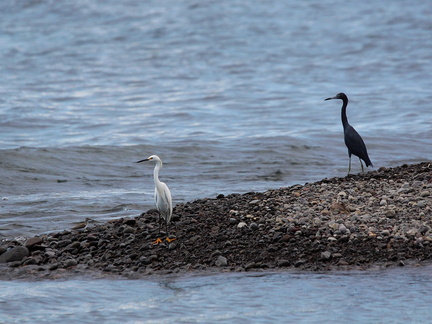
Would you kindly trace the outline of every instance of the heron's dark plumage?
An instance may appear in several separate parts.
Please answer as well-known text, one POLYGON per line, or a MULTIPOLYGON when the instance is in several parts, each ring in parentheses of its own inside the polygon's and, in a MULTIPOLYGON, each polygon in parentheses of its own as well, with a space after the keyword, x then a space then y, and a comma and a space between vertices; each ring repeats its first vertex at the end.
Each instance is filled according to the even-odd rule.
MULTIPOLYGON (((348 153, 351 163, 351 155, 355 155, 360 159, 364 161, 367 167, 373 165, 369 157, 365 144, 363 140, 356 130, 349 124, 346 114, 346 109, 348 104, 348 100, 347 96, 343 93, 339 93, 334 97, 328 98, 324 100, 338 99, 342 99, 343 103, 341 111, 341 117, 344 130, 344 140, 346 145, 348 149, 348 153)), ((351 164, 350 162, 348 174, 350 170, 351 164)), ((363 169, 363 164, 361 168, 363 169)))

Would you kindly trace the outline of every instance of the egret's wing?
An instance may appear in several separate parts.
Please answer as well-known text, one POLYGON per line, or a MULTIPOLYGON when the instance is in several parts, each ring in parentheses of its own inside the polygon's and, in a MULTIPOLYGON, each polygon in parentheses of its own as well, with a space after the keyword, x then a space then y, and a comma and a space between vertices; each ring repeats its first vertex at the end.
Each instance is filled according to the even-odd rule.
POLYGON ((172 199, 170 191, 168 187, 165 183, 161 182, 156 194, 156 204, 163 217, 166 218, 166 219, 168 223, 170 219, 172 214, 172 199))

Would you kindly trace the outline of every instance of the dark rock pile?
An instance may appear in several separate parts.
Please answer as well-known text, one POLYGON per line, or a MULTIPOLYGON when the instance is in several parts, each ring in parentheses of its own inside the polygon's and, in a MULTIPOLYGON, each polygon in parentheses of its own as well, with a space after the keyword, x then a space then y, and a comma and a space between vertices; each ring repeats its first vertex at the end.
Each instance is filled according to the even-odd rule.
POLYGON ((107 223, 30 238, 24 245, 15 241, 4 242, 0 248, 0 262, 4 262, 2 268, 2 276, 9 278, 36 276, 53 278, 86 273, 99 276, 116 274, 131 277, 138 277, 151 274, 161 274, 205 270, 236 271, 249 271, 292 268, 311 271, 365 269, 375 266, 402 266, 407 263, 420 263, 432 259, 432 166, 428 163, 408 165, 340 178, 325 179, 318 182, 256 193, 221 195, 214 199, 203 199, 177 205, 174 210, 171 232, 176 240, 159 244, 152 244, 158 236, 157 210, 151 210, 135 218, 115 220, 107 223))

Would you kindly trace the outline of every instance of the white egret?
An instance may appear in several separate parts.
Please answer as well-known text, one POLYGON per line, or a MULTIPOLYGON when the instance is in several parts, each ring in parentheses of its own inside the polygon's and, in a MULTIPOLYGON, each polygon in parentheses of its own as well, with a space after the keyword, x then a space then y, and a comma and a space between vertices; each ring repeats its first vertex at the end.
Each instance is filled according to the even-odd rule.
MULTIPOLYGON (((159 172, 162 167, 162 160, 156 155, 152 155, 146 159, 138 161, 137 163, 148 161, 155 161, 156 163, 154 170, 154 176, 155 190, 154 197, 156 206, 159 213, 159 232, 160 234, 161 221, 161 217, 164 219, 166 227, 167 241, 170 242, 174 239, 169 239, 168 229, 168 225, 171 219, 173 207, 172 206, 172 199, 170 191, 167 185, 159 180, 159 172)), ((162 241, 159 237, 154 243, 161 243, 162 241)))

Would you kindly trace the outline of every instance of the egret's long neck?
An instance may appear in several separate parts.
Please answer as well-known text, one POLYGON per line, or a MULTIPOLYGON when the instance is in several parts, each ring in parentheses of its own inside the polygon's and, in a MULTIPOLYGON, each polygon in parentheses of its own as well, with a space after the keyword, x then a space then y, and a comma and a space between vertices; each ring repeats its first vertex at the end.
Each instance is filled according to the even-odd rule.
POLYGON ((160 161, 156 161, 156 165, 154 169, 154 180, 155 184, 160 183, 159 176, 159 172, 162 167, 162 163, 160 161))
POLYGON ((343 103, 341 111, 341 117, 344 130, 348 125, 349 125, 346 113, 347 103, 348 105, 348 100, 347 98, 343 98, 343 103))

